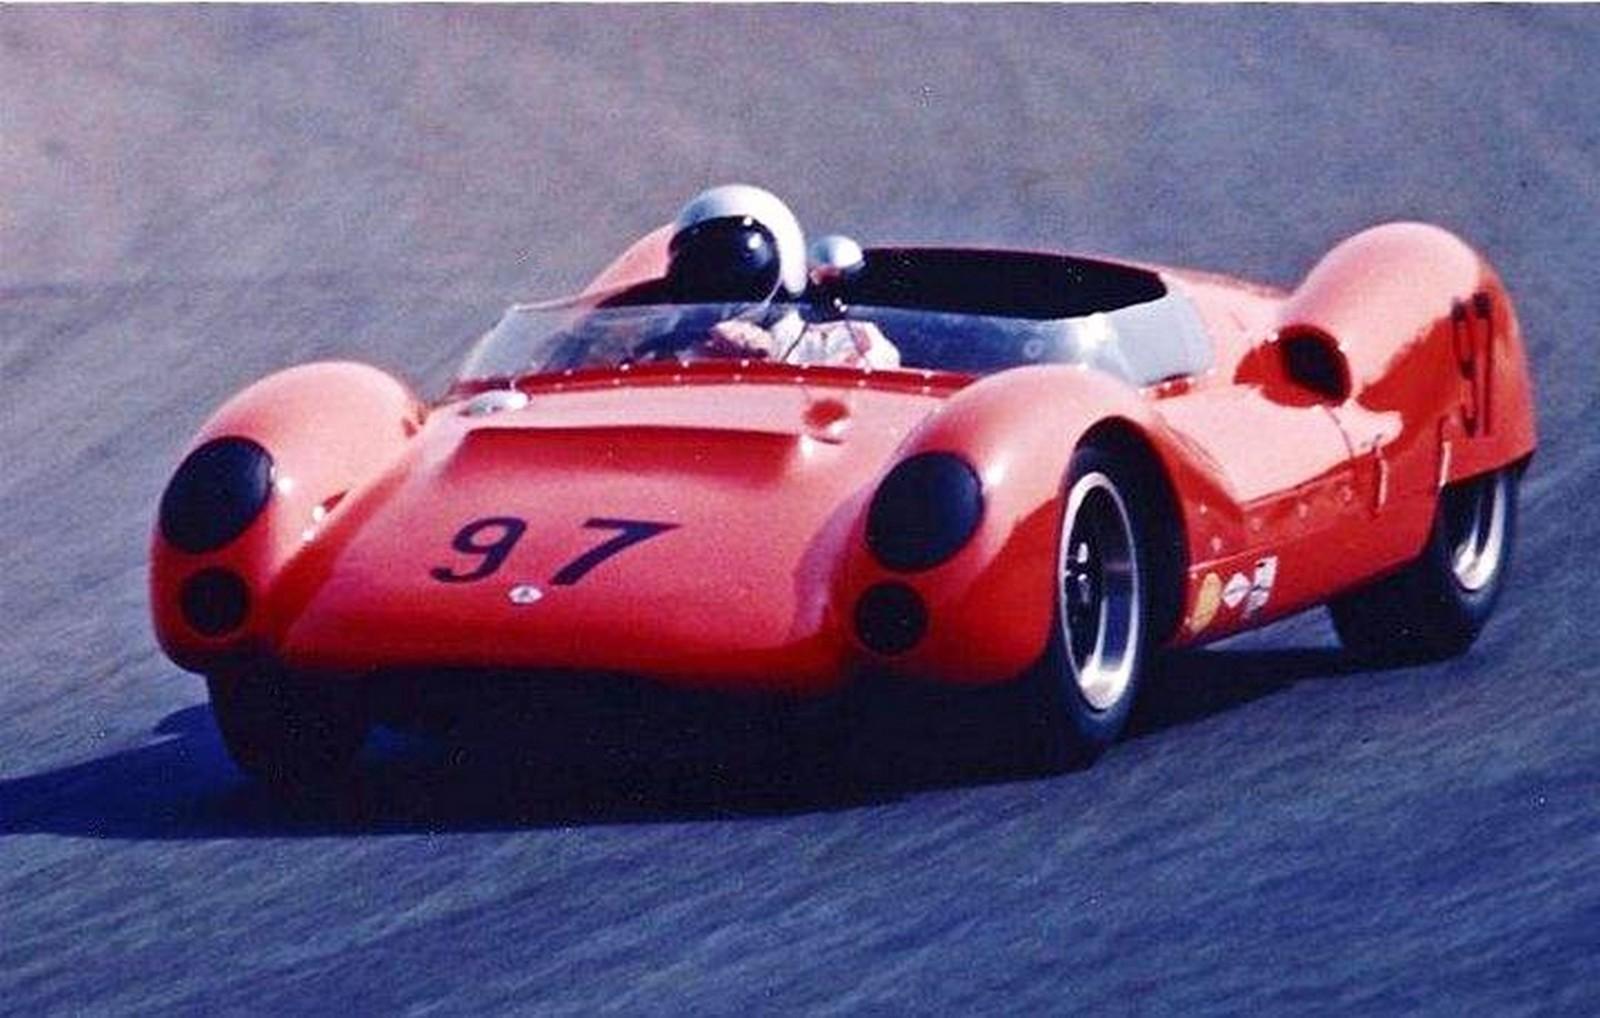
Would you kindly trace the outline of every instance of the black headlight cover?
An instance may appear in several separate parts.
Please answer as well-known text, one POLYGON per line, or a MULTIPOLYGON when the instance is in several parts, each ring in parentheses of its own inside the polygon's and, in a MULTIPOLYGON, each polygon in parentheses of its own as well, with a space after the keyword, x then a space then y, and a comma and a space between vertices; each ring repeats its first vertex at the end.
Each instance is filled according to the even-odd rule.
POLYGON ((886 476, 872 499, 867 516, 866 542, 873 555, 884 567, 901 572, 915 572, 931 568, 949 559, 964 546, 976 530, 983 513, 982 483, 973 467, 957 454, 942 452, 914 454, 894 467, 886 476))
POLYGON ((165 539, 176 547, 191 554, 213 551, 235 540, 261 513, 271 494, 273 479, 273 459, 261 445, 243 437, 223 437, 207 442, 190 453, 178 467, 161 498, 158 524, 165 539))

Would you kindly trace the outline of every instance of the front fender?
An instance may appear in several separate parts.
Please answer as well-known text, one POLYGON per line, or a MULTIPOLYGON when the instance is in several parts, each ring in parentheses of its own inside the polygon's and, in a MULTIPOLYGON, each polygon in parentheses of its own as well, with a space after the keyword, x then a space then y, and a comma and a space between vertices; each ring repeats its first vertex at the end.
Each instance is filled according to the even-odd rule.
POLYGON ((1157 450, 1170 446, 1160 422, 1139 392, 1103 373, 1075 366, 1043 366, 1003 372, 965 388, 911 434, 889 465, 923 452, 950 452, 964 457, 980 475, 984 497, 983 516, 971 540, 951 559, 921 572, 897 573, 877 563, 865 549, 865 522, 858 523, 851 545, 857 552, 843 577, 840 604, 852 607, 872 585, 892 580, 912 587, 927 606, 929 623, 925 637, 906 653, 878 661, 899 672, 960 684, 994 684, 1015 678, 1043 655, 1053 621, 1056 553, 1065 475, 1072 455, 1089 430, 1113 421, 1140 431, 1157 450))
POLYGON ((239 536, 217 550, 195 554, 173 546, 155 525, 151 545, 150 592, 154 629, 161 647, 175 663, 190 670, 205 671, 228 657, 271 650, 272 634, 280 631, 287 605, 273 594, 286 569, 352 504, 351 495, 383 475, 402 456, 427 410, 405 385, 376 368, 349 362, 326 362, 292 368, 257 382, 226 402, 199 431, 189 450, 216 438, 234 436, 251 439, 269 452, 274 465, 270 495, 262 512, 239 536), (243 579, 249 595, 249 610, 241 627, 217 637, 204 636, 187 623, 179 604, 183 584, 202 569, 229 569, 243 579))

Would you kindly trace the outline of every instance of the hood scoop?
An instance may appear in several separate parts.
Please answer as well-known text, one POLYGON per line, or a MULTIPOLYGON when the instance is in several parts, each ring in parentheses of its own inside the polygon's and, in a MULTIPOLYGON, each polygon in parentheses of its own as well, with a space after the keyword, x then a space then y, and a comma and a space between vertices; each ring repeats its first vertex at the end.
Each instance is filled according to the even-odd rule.
POLYGON ((602 425, 536 425, 520 427, 481 426, 471 430, 454 458, 456 467, 496 464, 507 470, 535 470, 559 478, 564 470, 583 470, 640 476, 694 473, 758 480, 781 476, 801 437, 789 432, 727 427, 714 428, 613 423, 602 425))
POLYGON ((465 406, 464 415, 476 421, 470 431, 479 437, 506 432, 524 432, 547 436, 574 433, 590 435, 666 431, 691 439, 700 434, 760 436, 789 440, 803 436, 834 445, 842 442, 848 429, 855 394, 803 386, 699 387, 672 390, 623 388, 542 398, 513 391, 480 394, 465 406))

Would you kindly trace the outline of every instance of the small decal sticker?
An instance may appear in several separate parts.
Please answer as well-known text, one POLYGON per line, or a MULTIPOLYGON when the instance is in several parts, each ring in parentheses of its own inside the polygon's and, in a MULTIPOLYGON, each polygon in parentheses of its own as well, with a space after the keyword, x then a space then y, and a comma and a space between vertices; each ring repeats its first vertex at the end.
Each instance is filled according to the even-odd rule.
POLYGON ((1246 619, 1258 612, 1268 603, 1276 576, 1278 561, 1277 556, 1269 556, 1258 560, 1250 586, 1245 600, 1243 614, 1246 619))
POLYGON ((515 605, 524 606, 534 604, 543 598, 543 592, 536 586, 528 584, 520 584, 510 588, 508 592, 508 599, 515 605))
POLYGON ((1243 574, 1235 573, 1228 580, 1222 592, 1223 603, 1230 609, 1235 609, 1244 601, 1251 588, 1251 583, 1243 574))
POLYGON ((1214 620, 1222 600, 1222 583, 1220 577, 1214 572, 1206 575, 1201 584, 1188 621, 1188 627, 1191 633, 1197 633, 1203 630, 1214 620))

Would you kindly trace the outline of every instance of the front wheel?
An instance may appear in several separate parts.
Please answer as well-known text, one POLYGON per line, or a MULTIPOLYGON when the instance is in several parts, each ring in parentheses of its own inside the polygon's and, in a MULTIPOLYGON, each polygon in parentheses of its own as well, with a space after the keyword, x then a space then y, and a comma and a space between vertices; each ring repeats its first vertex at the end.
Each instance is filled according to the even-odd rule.
POLYGON ((1035 717, 1042 728, 1044 765, 1054 770, 1086 765, 1099 756, 1123 731, 1139 689, 1151 636, 1151 514, 1156 503, 1144 473, 1124 458, 1090 445, 1074 454, 1069 472, 1055 569, 1055 624, 1046 654, 1027 681, 1035 717))
POLYGON ((1459 655, 1471 645, 1490 616, 1504 583, 1517 525, 1518 469, 1512 466, 1447 486, 1440 494, 1432 527, 1422 554, 1399 573, 1330 603, 1334 626, 1345 648, 1364 658, 1378 661, 1417 662, 1459 655))
POLYGON ((340 681, 313 682, 271 667, 261 667, 237 674, 207 677, 212 709, 228 753, 243 772, 280 793, 292 795, 332 785, 346 773, 365 740, 370 725, 359 691, 340 681))

